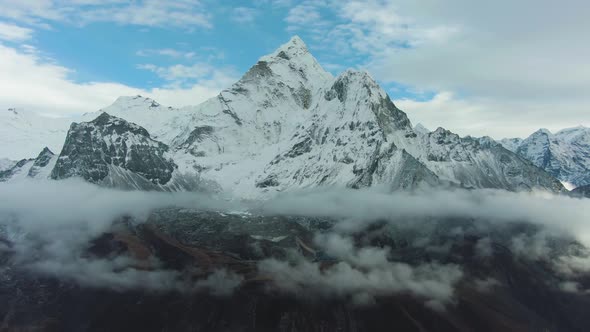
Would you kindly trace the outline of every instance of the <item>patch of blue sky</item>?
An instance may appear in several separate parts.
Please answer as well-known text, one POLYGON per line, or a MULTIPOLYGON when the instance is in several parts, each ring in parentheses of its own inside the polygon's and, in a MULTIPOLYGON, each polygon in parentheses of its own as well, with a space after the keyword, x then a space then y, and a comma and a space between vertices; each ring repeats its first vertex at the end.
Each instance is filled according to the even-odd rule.
MULTIPOLYGON (((218 68, 230 68, 239 74, 243 73, 263 55, 271 52, 295 34, 303 38, 322 66, 336 76, 347 68, 362 69, 367 57, 347 45, 340 48, 336 45, 330 45, 330 32, 334 26, 344 22, 332 11, 319 8, 320 19, 303 26, 294 26, 285 20, 288 10, 280 7, 266 6, 255 7, 250 13, 246 10, 242 14, 234 7, 227 5, 212 9, 213 23, 211 27, 151 27, 110 23, 92 23, 80 26, 52 21, 51 29, 36 29, 32 43, 42 54, 61 66, 71 69, 69 78, 77 83, 96 82, 116 82, 144 89, 165 86, 171 82, 151 71, 138 67, 147 64, 159 67, 167 67, 179 64, 188 66, 203 63, 218 68), (174 55, 159 50, 173 50, 174 55)), ((418 100, 428 100, 435 96, 433 92, 419 91, 411 87, 393 82, 380 82, 392 98, 410 98, 418 100)), ((394 46, 401 48, 410 48, 410 43, 400 42, 394 46)))

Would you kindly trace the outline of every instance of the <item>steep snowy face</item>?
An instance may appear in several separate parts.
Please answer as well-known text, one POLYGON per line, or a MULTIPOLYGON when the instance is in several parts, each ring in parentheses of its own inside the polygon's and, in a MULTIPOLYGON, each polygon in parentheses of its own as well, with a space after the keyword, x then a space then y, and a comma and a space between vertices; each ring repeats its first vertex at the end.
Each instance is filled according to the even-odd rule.
POLYGON ((12 110, 0 110, 0 158, 6 158, 14 160, 19 160, 23 158, 29 158, 36 155, 42 149, 46 146, 56 151, 61 149, 69 126, 72 120, 67 118, 52 118, 25 111, 12 110))
POLYGON ((78 176, 94 183, 117 186, 116 177, 121 174, 128 174, 134 178, 141 179, 143 184, 148 182, 156 186, 166 185, 171 179, 175 166, 173 161, 167 157, 168 146, 151 138, 149 134, 144 128, 108 114, 103 113, 93 121, 84 123, 73 123, 69 131, 64 146, 51 175, 52 179, 61 179, 78 176))
POLYGON ((15 163, 10 167, 0 171, 0 182, 9 182, 35 178, 36 179, 48 179, 53 168, 57 160, 57 157, 49 148, 45 147, 35 159, 23 159, 15 163))
POLYGON ((437 177, 407 152, 397 148, 393 141, 388 141, 388 135, 394 132, 401 132, 413 136, 411 125, 405 114, 395 107, 389 98, 367 73, 349 70, 336 78, 317 103, 311 110, 311 116, 298 126, 295 132, 279 152, 266 167, 255 183, 257 187, 280 190, 321 185, 346 185, 354 188, 381 185, 394 189, 413 187, 423 182, 434 185, 438 183, 437 177))
POLYGON ((575 128, 565 129, 556 133, 555 136, 560 143, 561 147, 561 155, 560 162, 562 169, 559 175, 567 181, 575 185, 580 186, 590 185, 590 128, 581 126, 575 128))
POLYGON ((319 107, 324 108, 323 112, 330 112, 331 105, 337 99, 339 103, 339 113, 341 118, 352 118, 357 120, 375 120, 386 136, 395 131, 404 131, 409 134, 413 135, 411 124, 405 113, 398 109, 393 103, 388 96, 370 76, 367 72, 348 70, 336 78, 330 89, 323 95, 326 102, 320 103, 319 107))
POLYGON ((523 141, 516 151, 520 155, 521 155, 543 169, 550 169, 552 160, 551 155, 551 144, 559 144, 553 139, 553 135, 546 129, 540 129, 523 141))
POLYGON ((415 125, 413 129, 416 134, 421 135, 425 135, 431 132, 431 130, 430 130, 425 127, 420 123, 419 123, 415 125))
MULTIPOLYGON (((545 129, 541 129, 531 135, 516 146, 505 145, 512 149, 518 154, 530 161, 537 166, 543 169, 560 180, 578 186, 590 184, 590 128, 579 127, 562 130, 554 134, 545 129)), ((507 139, 500 142, 506 144, 507 139)), ((519 139, 512 139, 514 143, 519 139)))
POLYGON ((186 121, 186 127, 182 129, 171 144, 174 147, 181 147, 199 155, 213 155, 221 153, 246 154, 258 153, 261 145, 275 144, 289 137, 297 125, 309 116, 310 110, 317 102, 323 89, 332 81, 332 76, 321 68, 317 61, 309 52, 305 44, 297 37, 295 37, 272 54, 262 57, 241 79, 228 89, 223 91, 217 96, 196 107, 190 107, 182 109, 191 113, 191 118, 186 121), (211 127, 206 137, 200 135, 203 126, 211 127), (200 146, 194 146, 194 139, 198 135, 200 146))
POLYGON ((52 169, 53 169, 57 160, 57 157, 49 148, 45 147, 40 153, 34 161, 31 167, 28 172, 28 177, 39 177, 48 178, 52 169))
POLYGON ((84 114, 81 118, 82 121, 91 121, 104 112, 116 117, 123 118, 130 122, 135 123, 145 128, 150 134, 152 138, 169 145, 172 140, 185 125, 186 121, 179 116, 183 113, 179 109, 161 105, 153 99, 138 95, 136 96, 128 96, 120 97, 112 104, 96 112, 88 113, 84 114))
POLYGON ((120 114, 124 114, 127 112, 133 112, 137 111, 145 113, 152 111, 158 111, 173 110, 173 107, 166 107, 161 105, 153 99, 138 95, 133 97, 127 96, 123 96, 118 98, 112 105, 100 110, 109 113, 116 112, 120 114))
POLYGON ((522 143, 523 139, 519 138, 505 138, 499 141, 499 142, 502 146, 510 151, 515 152, 522 143))

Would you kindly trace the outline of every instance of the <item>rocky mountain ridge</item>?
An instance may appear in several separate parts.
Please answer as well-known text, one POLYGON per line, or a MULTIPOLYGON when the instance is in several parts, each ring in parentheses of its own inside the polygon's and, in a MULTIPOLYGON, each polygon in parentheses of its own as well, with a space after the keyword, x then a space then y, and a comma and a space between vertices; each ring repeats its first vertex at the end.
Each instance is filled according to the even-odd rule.
POLYGON ((573 195, 579 197, 583 197, 590 198, 590 185, 585 185, 587 186, 583 186, 575 188, 572 192, 573 195))

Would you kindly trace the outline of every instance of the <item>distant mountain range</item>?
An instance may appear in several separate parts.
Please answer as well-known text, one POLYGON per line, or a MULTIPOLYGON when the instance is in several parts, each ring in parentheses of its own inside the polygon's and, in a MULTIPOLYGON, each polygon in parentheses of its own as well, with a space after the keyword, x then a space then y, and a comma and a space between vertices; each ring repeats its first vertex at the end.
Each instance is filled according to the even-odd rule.
MULTIPOLYGON (((114 104, 97 112, 84 115, 66 131, 64 121, 56 120, 47 125, 35 126, 32 119, 19 120, 20 114, 10 114, 2 133, 13 156, 22 150, 29 151, 37 131, 50 148, 61 153, 36 172, 54 179, 81 177, 91 182, 111 187, 146 190, 208 190, 228 192, 241 197, 255 198, 280 192, 319 186, 345 186, 357 188, 379 185, 392 190, 415 187, 423 184, 478 188, 499 188, 514 191, 540 188, 554 192, 565 190, 559 180, 584 185, 588 180, 588 160, 579 162, 578 156, 588 157, 588 135, 565 131, 558 137, 572 144, 557 162, 535 159, 539 152, 537 140, 503 140, 501 144, 490 138, 461 137, 443 128, 431 132, 420 126, 415 127, 367 72, 348 70, 335 77, 323 69, 300 38, 294 37, 270 55, 264 56, 236 83, 213 98, 199 105, 180 108, 165 107, 153 100, 139 96, 118 98, 114 104)), ((31 160, 5 164, 1 179, 11 182, 29 171, 35 161, 31 160)))
POLYGON ((532 134, 524 140, 519 138, 504 139, 499 142, 506 148, 522 156, 560 180, 568 183, 575 187, 585 186, 590 184, 590 128, 579 126, 579 127, 564 129, 554 134, 546 129, 541 129, 532 134))

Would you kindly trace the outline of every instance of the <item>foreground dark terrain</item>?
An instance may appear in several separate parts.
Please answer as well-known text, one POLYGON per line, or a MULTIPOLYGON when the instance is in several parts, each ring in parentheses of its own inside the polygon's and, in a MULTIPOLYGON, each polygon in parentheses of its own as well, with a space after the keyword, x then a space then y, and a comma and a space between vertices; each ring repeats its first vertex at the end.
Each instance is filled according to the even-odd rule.
MULTIPOLYGON (((314 248, 313 233, 328 231, 333 226, 331 220, 226 214, 165 208, 152 214, 147 223, 134 226, 129 218, 118 221, 110 231, 92 240, 82 255, 89 260, 125 256, 134 258, 133 269, 144 271, 159 269, 182 271, 182 280, 196 284, 221 268, 241 278, 228 292, 212 287, 196 288, 190 291, 182 289, 152 289, 147 285, 124 286, 90 285, 76 277, 34 273, 22 266, 12 241, 2 239, 0 287, 0 331, 388 331, 586 331, 590 323, 588 294, 566 291, 559 287, 560 279, 544 259, 535 261, 517 256, 502 243, 503 235, 534 232, 534 227, 510 223, 489 237, 493 239, 485 258, 478 254, 479 234, 468 231, 458 234, 447 229, 466 225, 466 221, 448 220, 433 227, 429 247, 416 246, 386 230, 386 223, 376 222, 354 236, 356 244, 390 249, 390 259, 411 264, 437 262, 462 266, 463 275, 455 288, 452 301, 443 305, 430 305, 426 298, 403 291, 375 296, 371 301, 360 303, 346 294, 322 296, 315 289, 294 294, 281 287, 281 281, 259 270, 259 262, 270 257, 280 260, 296 255, 327 269, 339 262, 314 248)), ((575 243, 556 242, 555 248, 576 247, 575 243)), ((576 280, 583 286, 590 286, 590 279, 576 280)))

